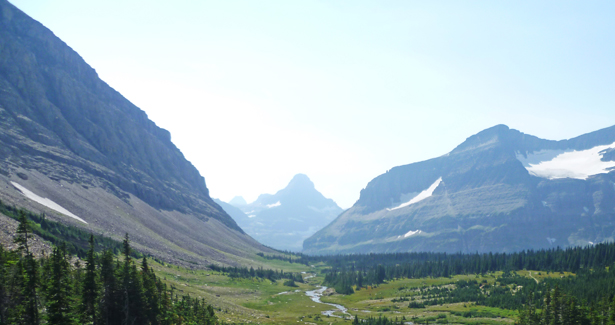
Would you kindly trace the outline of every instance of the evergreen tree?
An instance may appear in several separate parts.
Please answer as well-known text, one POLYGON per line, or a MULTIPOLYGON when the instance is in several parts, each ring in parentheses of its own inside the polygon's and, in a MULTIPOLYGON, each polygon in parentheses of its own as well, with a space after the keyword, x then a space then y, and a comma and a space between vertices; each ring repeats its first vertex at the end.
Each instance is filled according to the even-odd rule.
POLYGON ((8 255, 5 251, 2 245, 0 245, 0 325, 7 324, 8 320, 8 309, 10 304, 9 297, 9 289, 6 280, 8 276, 8 268, 5 264, 7 263, 8 255))
POLYGON ((55 247, 51 256, 51 275, 49 285, 47 289, 47 320, 49 325, 68 325, 76 323, 74 314, 72 297, 73 289, 69 276, 70 272, 70 264, 66 252, 66 245, 59 247, 55 247))
POLYGON ((119 315, 120 311, 118 306, 119 300, 119 293, 118 291, 113 258, 114 256, 112 250, 104 250, 101 260, 101 266, 100 277, 102 286, 101 299, 100 304, 99 302, 100 324, 106 325, 121 323, 119 321, 119 315))
POLYGON ((29 248, 29 241, 32 232, 30 223, 27 219, 24 211, 19 211, 19 223, 14 241, 18 245, 18 249, 23 256, 19 263, 20 271, 23 275, 21 298, 21 304, 19 307, 20 312, 18 323, 27 324, 38 325, 40 321, 39 316, 39 302, 37 289, 38 287, 38 265, 29 248))
POLYGON ((84 274, 81 296, 81 306, 80 304, 81 320, 81 324, 96 324, 97 316, 96 303, 98 298, 99 290, 97 281, 96 260, 94 249, 94 238, 91 234, 89 241, 89 249, 87 253, 86 259, 85 276, 84 274))

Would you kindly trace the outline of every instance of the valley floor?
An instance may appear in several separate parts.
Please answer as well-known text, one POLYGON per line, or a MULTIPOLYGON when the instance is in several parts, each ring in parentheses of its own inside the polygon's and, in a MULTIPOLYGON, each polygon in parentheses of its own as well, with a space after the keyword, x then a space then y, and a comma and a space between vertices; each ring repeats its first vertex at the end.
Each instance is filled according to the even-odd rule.
MULTIPOLYGON (((324 279, 320 271, 327 267, 321 264, 311 267, 299 264, 279 261, 267 261, 273 269, 282 269, 286 272, 302 272, 306 283, 297 283, 298 287, 284 286, 281 280, 274 282, 264 279, 255 279, 231 278, 219 272, 200 270, 189 270, 175 266, 151 263, 159 277, 175 288, 178 294, 189 294, 194 297, 202 297, 216 308, 216 313, 221 321, 238 323, 277 324, 303 323, 308 324, 350 324, 356 314, 361 319, 384 316, 390 319, 403 319, 407 323, 495 324, 511 324, 518 318, 518 312, 504 309, 481 306, 469 302, 447 303, 421 308, 409 308, 409 302, 413 301, 420 302, 428 298, 420 292, 429 288, 446 288, 461 280, 475 280, 480 283, 493 285, 502 274, 498 272, 482 275, 461 275, 445 278, 399 279, 357 290, 352 295, 339 295, 329 288, 321 298, 322 302, 342 305, 348 309, 348 315, 336 310, 331 317, 322 313, 336 309, 329 305, 312 301, 306 294, 307 291, 318 289, 324 279)), ((546 277, 559 277, 572 274, 549 273, 534 271, 518 271, 518 275, 540 281, 546 277)))

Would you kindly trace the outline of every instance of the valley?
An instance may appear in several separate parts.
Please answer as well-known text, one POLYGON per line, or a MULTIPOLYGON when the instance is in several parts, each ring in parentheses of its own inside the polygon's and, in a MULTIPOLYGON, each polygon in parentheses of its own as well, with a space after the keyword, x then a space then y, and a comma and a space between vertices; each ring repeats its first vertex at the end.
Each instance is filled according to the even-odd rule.
POLYGON ((308 324, 350 324, 356 315, 361 319, 384 317, 392 320, 396 319, 417 324, 434 323, 467 324, 511 324, 519 319, 519 311, 515 309, 492 307, 477 303, 471 299, 452 302, 443 302, 430 305, 421 305, 438 295, 434 292, 444 289, 446 293, 440 295, 441 300, 455 296, 448 292, 462 282, 475 281, 483 287, 491 287, 496 289, 519 290, 519 283, 523 283, 527 280, 540 283, 550 279, 554 280, 576 276, 571 272, 519 271, 514 275, 516 280, 506 282, 507 277, 501 271, 478 274, 457 275, 449 277, 428 277, 412 279, 402 278, 357 290, 353 294, 347 295, 338 294, 333 291, 326 292, 320 299, 323 303, 342 306, 347 309, 348 315, 330 305, 320 304, 305 294, 318 289, 324 279, 320 272, 329 267, 322 263, 312 267, 281 262, 271 266, 290 270, 303 272, 305 283, 297 283, 297 287, 284 286, 280 281, 274 283, 268 280, 248 279, 233 279, 224 274, 210 271, 193 271, 166 265, 154 264, 157 273, 178 292, 204 298, 217 309, 217 314, 221 320, 238 323, 277 324, 303 323, 308 324))
MULTIPOLYGON (((380 80, 383 86, 404 63, 385 72, 365 73, 362 61, 341 54, 329 63, 332 45, 339 43, 357 53, 370 52, 336 40, 327 44, 324 58, 300 44, 307 57, 287 55, 280 71, 260 60, 276 51, 268 41, 260 45, 257 29, 248 33, 250 46, 266 46, 266 55, 243 49, 233 36, 217 59, 188 59, 190 48, 167 42, 171 39, 208 45, 206 53, 220 50, 209 43, 220 37, 218 26, 241 26, 258 9, 220 21, 207 33, 172 35, 171 14, 142 30, 157 43, 146 57, 165 52, 186 76, 134 82, 154 105, 164 101, 163 115, 201 132, 177 138, 149 118, 148 114, 107 83, 85 59, 52 31, 8 1, 0 0, 0 324, 57 325, 137 325, 344 324, 383 325, 438 324, 615 325, 615 126, 588 123, 593 129, 575 128, 574 138, 546 140, 488 119, 475 123, 467 115, 436 130, 418 129, 436 119, 407 109, 441 112, 412 102, 424 80, 448 78, 422 76, 415 83, 401 83, 381 94, 361 94, 362 81, 380 80), (258 70, 256 79, 233 78, 217 64, 232 56, 234 71, 258 70), (195 82, 188 87, 172 86, 157 94, 157 83, 185 81, 195 82), (370 106, 370 115, 346 102, 355 97, 370 106), (422 145, 428 140, 451 146, 444 152, 422 145), (388 102, 398 87, 405 94, 399 103, 388 102), (266 87, 268 79, 284 80, 284 87, 266 87), (231 190, 247 195, 224 201, 211 196, 230 197, 231 190), (368 76, 353 85, 351 71, 368 76), (325 86, 327 95, 320 99, 312 90, 325 86), (199 100, 181 98, 187 91, 198 95, 199 100), (291 82, 290 73, 311 83, 291 82), (175 143, 192 148, 185 155, 175 143), (191 72, 209 68, 196 79, 191 72), (199 158, 198 168, 185 157, 199 158), (313 66, 296 66, 301 61, 311 61, 313 66), (223 89, 226 84, 246 89, 223 89), (250 60, 237 59, 246 52, 250 60), (211 75, 218 78, 199 84, 211 75)), ((285 28, 302 19, 292 16, 276 29, 289 34, 282 37, 290 44, 305 33, 285 28)), ((163 73, 153 60, 146 73, 163 73)), ((205 14, 217 10, 204 10, 196 20, 202 23, 205 14)), ((522 124, 510 114, 511 126, 522 124)), ((555 128, 544 124, 529 130, 555 128)), ((408 57, 437 57, 416 53, 408 57)), ((444 96, 436 93, 427 103, 444 96)), ((87 38, 103 42, 100 35, 87 38)), ((448 112, 463 111, 454 105, 448 112)))

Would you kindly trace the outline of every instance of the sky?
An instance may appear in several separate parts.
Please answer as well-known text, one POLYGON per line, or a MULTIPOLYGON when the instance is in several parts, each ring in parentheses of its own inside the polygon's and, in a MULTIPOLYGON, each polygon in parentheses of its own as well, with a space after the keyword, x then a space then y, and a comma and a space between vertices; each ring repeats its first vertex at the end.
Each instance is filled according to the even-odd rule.
POLYGON ((255 1, 9 0, 13 4, 47 27, 83 57, 103 80, 144 111, 159 126, 171 131, 173 142, 204 176, 212 197, 227 201, 239 194, 251 203, 262 193, 274 193, 284 187, 296 173, 305 173, 315 183, 316 189, 345 209, 353 205, 369 181, 391 168, 443 155, 472 135, 499 123, 545 139, 566 139, 615 124, 615 1, 528 1, 255 1))

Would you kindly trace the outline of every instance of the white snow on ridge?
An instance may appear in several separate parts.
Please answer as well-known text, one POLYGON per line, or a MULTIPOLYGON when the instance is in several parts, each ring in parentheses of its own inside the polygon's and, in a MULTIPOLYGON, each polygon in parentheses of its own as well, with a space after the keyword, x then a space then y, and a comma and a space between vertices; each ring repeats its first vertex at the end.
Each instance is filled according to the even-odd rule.
POLYGON ((256 215, 248 215, 248 218, 252 218, 256 217, 256 215))
POLYGON ((404 238, 406 238, 414 235, 423 233, 422 231, 417 229, 418 230, 412 231, 412 230, 408 232, 402 236, 402 235, 397 236, 397 239, 404 238))
POLYGON ((554 179, 565 178, 586 179, 591 176, 604 173, 608 173, 615 165, 615 161, 601 161, 603 155, 601 152, 608 149, 615 148, 615 142, 609 145, 597 146, 593 148, 579 151, 543 150, 533 153, 528 153, 526 157, 517 152, 517 159, 521 161, 530 174, 541 178, 554 179))
POLYGON ((402 208, 421 201, 429 197, 431 197, 436 188, 438 187, 442 180, 441 176, 440 178, 433 183, 430 187, 425 190, 424 190, 417 195, 409 201, 398 206, 393 208, 388 209, 386 210, 390 211, 402 208))
POLYGON ((423 232, 421 230, 417 230, 415 231, 410 231, 403 236, 405 238, 412 236, 416 234, 419 234, 423 232))
POLYGON ((277 202, 273 204, 270 204, 266 205, 267 208, 271 208, 276 207, 281 205, 280 201, 277 202))
POLYGON ((30 191, 21 185, 12 181, 11 184, 21 192, 25 196, 29 199, 34 201, 51 209, 82 222, 87 224, 87 222, 75 215, 70 212, 58 204, 51 200, 47 198, 43 198, 30 191))

